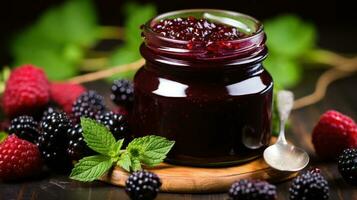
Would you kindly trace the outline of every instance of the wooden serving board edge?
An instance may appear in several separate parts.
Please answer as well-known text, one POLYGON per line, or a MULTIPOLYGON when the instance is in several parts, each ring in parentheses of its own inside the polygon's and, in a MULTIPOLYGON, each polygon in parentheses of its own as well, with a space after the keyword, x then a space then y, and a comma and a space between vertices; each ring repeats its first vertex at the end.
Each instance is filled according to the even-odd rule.
MULTIPOLYGON (((163 184, 160 189, 162 192, 181 193, 197 193, 220 192, 227 192, 232 183, 240 179, 257 179, 266 180, 272 183, 276 183, 285 181, 295 177, 298 173, 283 172, 275 170, 271 168, 265 168, 259 170, 240 174, 236 174, 232 175, 222 176, 217 179, 217 177, 205 177, 200 180, 192 180, 192 178, 179 177, 173 181, 171 176, 159 175, 161 180, 163 184)), ((124 187, 126 180, 130 174, 117 168, 105 175, 100 179, 105 182, 122 187, 124 187)))

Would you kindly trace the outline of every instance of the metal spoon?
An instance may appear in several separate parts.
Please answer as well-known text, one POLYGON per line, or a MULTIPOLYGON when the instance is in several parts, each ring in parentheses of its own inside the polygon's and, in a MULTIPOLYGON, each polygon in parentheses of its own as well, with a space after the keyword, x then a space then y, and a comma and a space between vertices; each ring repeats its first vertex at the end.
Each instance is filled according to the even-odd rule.
POLYGON ((294 97, 292 92, 288 91, 280 91, 277 96, 278 104, 278 109, 280 117, 280 131, 278 139, 276 143, 265 149, 263 156, 267 164, 273 168, 282 171, 295 172, 300 170, 307 166, 309 162, 309 157, 306 151, 291 144, 288 144, 285 137, 285 124, 288 118, 290 113, 293 106, 294 97))

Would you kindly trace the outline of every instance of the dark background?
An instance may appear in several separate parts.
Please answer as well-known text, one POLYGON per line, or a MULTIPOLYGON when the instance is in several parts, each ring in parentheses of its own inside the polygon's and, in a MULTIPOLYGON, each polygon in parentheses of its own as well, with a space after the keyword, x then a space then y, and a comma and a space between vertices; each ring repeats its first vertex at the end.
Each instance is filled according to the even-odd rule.
MULTIPOLYGON (((219 0, 159 0, 153 1, 139 0, 137 1, 145 3, 149 2, 157 5, 159 13, 174 10, 188 8, 217 8, 237 11, 251 15, 261 20, 286 13, 294 13, 313 23, 318 27, 319 35, 319 46, 325 48, 339 52, 346 53, 353 53, 357 52, 357 10, 354 1, 342 0, 326 0, 322 1, 312 0, 219 0)), ((0 43, 0 65, 4 65, 10 62, 10 58, 7 51, 7 43, 16 32, 20 31, 25 27, 29 25, 48 7, 61 3, 64 0, 4 0, 0 2, 0 20, 1 24, 0 43)), ((125 1, 119 0, 95 0, 100 19, 100 23, 104 25, 120 25, 123 17, 120 10, 125 1)))

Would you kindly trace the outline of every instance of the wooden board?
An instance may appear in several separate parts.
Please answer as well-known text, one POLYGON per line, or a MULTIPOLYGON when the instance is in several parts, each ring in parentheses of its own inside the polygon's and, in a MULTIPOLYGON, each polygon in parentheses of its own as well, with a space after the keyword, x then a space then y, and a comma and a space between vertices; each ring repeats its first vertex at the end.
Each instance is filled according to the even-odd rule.
MULTIPOLYGON (((232 183, 240 179, 256 179, 267 180, 274 183, 286 180, 294 177, 297 173, 288 173, 275 170, 271 168, 264 162, 263 157, 249 163, 237 166, 220 168, 203 168, 183 166, 179 166, 163 163, 154 168, 150 168, 149 171, 156 173, 161 178, 162 182, 161 191, 165 192, 184 193, 198 193, 219 192, 223 192, 228 190, 232 183)), ((102 180, 109 183, 120 186, 124 186, 129 174, 119 168, 115 168, 111 173, 103 177, 102 180)))
MULTIPOLYGON (((266 180, 272 183, 280 182, 295 177, 298 173, 293 173, 278 171, 271 168, 267 165, 262 157, 247 163, 235 166, 218 168, 203 168, 197 167, 181 166, 163 163, 156 167, 148 169, 148 170, 157 174, 160 178, 162 182, 161 191, 165 192, 182 193, 197 193, 220 192, 226 192, 232 183, 240 179, 257 179, 266 180)), ((112 172, 102 177, 101 180, 113 184, 113 185, 124 186, 126 180, 130 174, 124 171, 120 167, 116 167, 112 172)), ((275 142, 276 138, 272 138, 271 143, 275 142)))

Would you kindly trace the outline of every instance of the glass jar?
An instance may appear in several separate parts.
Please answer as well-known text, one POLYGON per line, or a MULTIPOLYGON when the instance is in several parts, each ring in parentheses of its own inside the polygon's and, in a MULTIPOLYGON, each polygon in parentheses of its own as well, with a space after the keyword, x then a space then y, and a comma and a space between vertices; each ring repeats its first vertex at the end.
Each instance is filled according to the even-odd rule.
POLYGON ((198 166, 221 166, 241 163, 258 157, 269 143, 271 135, 272 105, 273 82, 271 76, 262 66, 262 62, 268 54, 265 44, 266 37, 261 23, 250 16, 230 11, 203 9, 181 10, 160 15, 143 25, 143 36, 145 40, 140 49, 142 56, 146 59, 146 63, 136 74, 134 80, 135 98, 132 117, 133 131, 136 137, 147 135, 160 135, 176 142, 166 161, 171 163, 198 166), (153 31, 151 27, 157 22, 163 19, 192 16, 237 27, 241 31, 247 34, 247 37, 235 40, 221 41, 212 43, 209 47, 205 44, 166 38, 153 31))

